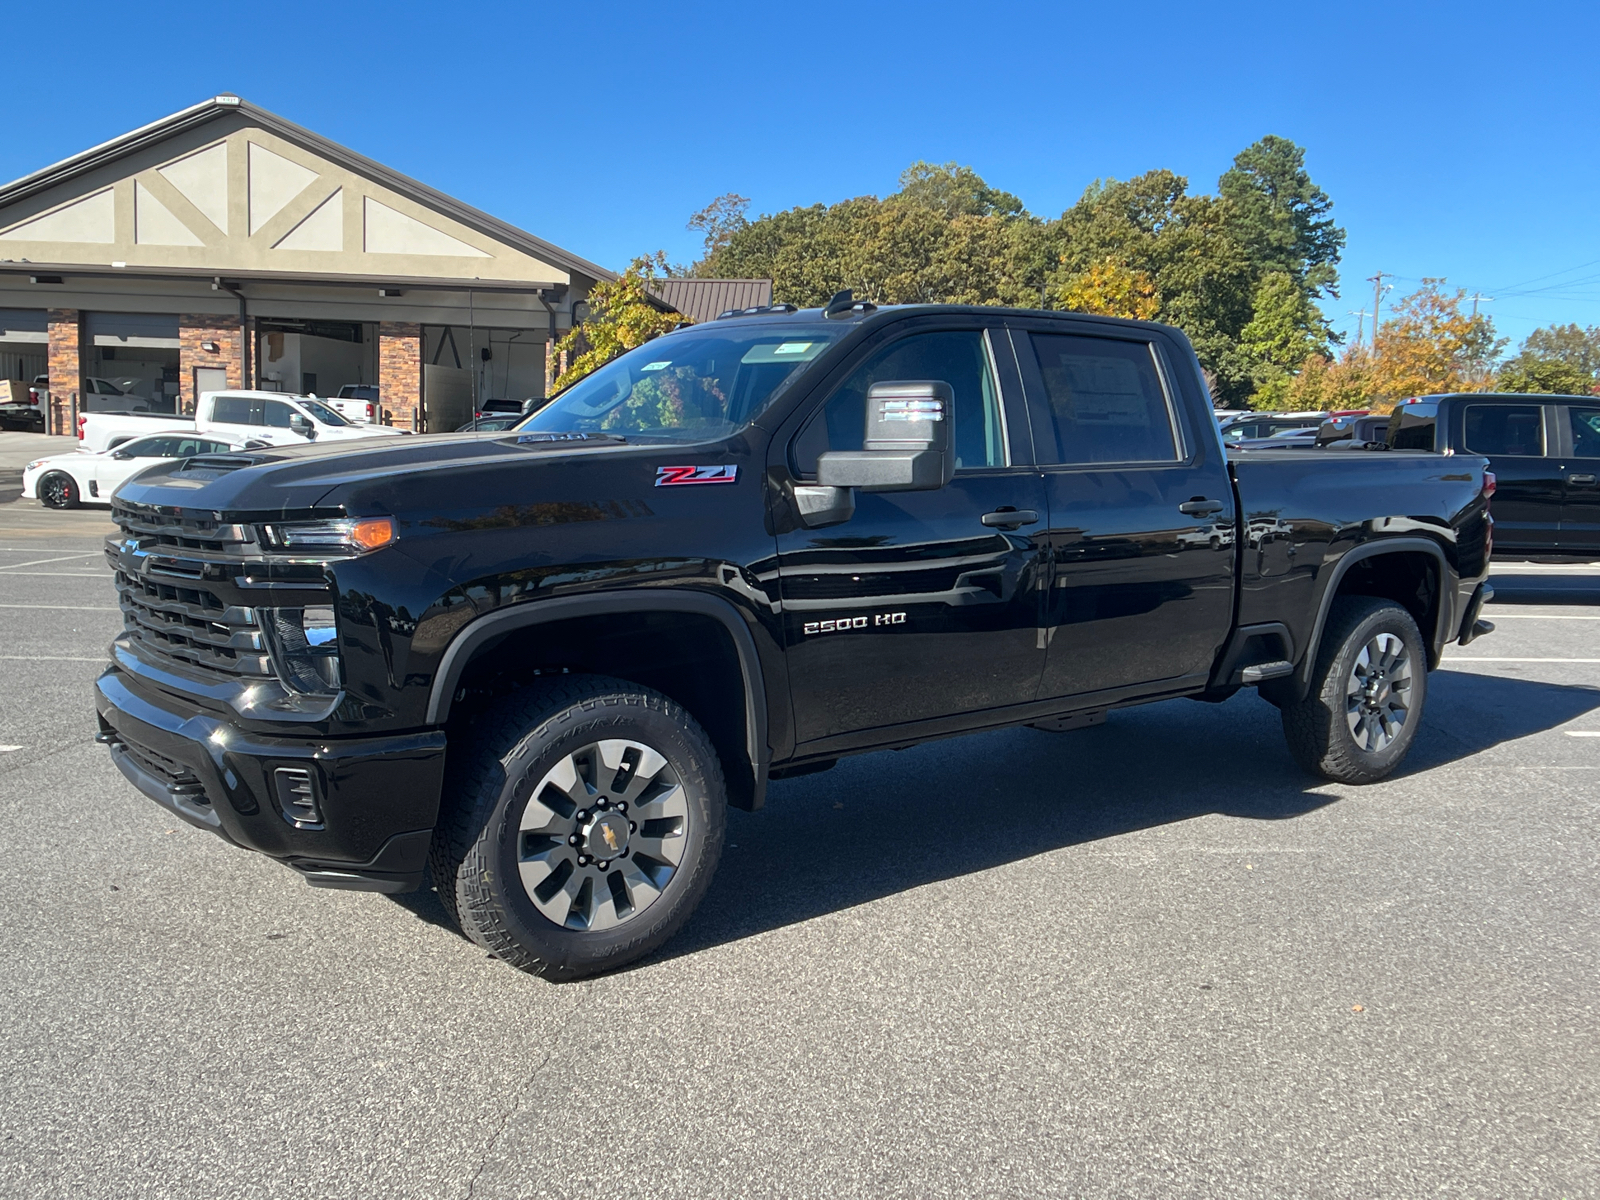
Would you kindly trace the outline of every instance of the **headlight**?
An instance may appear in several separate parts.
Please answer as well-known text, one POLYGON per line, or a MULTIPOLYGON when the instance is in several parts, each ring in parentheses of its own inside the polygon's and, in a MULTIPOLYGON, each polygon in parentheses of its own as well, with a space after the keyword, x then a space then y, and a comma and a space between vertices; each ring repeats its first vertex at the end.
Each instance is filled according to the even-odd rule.
POLYGON ((333 551, 343 553, 364 553, 379 549, 393 542, 396 536, 393 519, 389 517, 369 517, 264 525, 263 530, 266 545, 276 548, 301 551, 333 551))
POLYGON ((25 471, 33 471, 43 466, 49 460, 45 459, 41 459, 32 461, 25 466, 25 471))
POLYGON ((293 691, 310 694, 332 695, 342 687, 342 670, 338 652, 335 609, 330 605, 299 608, 261 609, 262 627, 268 638, 270 652, 279 679, 293 691))

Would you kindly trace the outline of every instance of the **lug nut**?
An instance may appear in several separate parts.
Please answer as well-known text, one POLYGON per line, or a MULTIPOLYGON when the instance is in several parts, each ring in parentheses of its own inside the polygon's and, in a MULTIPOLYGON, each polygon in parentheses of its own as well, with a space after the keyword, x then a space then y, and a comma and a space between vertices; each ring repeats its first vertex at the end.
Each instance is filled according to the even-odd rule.
POLYGON ((616 808, 619 813, 626 813, 627 809, 627 803, 619 801, 616 805, 616 808))
POLYGON ((579 855, 577 860, 579 865, 582 866, 588 865, 590 860, 588 856, 584 855, 579 855))
POLYGON ((569 844, 576 846, 580 843, 580 838, 575 834, 569 837, 569 844))
POLYGON ((636 832, 638 827, 636 823, 632 822, 629 822, 629 826, 630 832, 636 832))
POLYGON ((605 871, 609 866, 609 860, 600 860, 597 865, 600 870, 605 871))

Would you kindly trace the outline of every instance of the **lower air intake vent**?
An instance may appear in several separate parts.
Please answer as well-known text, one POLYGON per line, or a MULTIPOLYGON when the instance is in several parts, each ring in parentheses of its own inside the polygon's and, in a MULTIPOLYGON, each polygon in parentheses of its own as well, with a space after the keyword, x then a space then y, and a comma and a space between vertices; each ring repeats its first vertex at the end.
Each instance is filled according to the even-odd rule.
POLYGON ((303 768, 280 768, 274 770, 274 782, 279 806, 285 818, 298 828, 322 828, 323 820, 310 772, 303 768))

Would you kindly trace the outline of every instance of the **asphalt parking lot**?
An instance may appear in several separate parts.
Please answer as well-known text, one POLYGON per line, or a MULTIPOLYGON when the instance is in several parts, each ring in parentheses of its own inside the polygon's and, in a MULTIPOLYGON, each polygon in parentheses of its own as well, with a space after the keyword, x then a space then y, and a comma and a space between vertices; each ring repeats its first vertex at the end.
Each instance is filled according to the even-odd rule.
POLYGON ((1316 784, 1290 762, 1273 709, 1248 692, 1218 707, 1181 701, 1113 714, 1105 726, 1061 735, 1018 729, 848 760, 829 773, 774 784, 767 812, 731 815, 729 846, 709 897, 684 933, 661 955, 620 975, 558 986, 512 972, 450 930, 435 899, 313 891, 286 870, 171 820, 126 784, 93 738, 89 687, 119 620, 96 534, 108 525, 100 513, 55 514, 18 501, 0 505, 0 1046, 0 1194, 35 1197, 1417 1197, 1575 1197, 1600 1195, 1600 922, 1600 567, 1498 566, 1497 633, 1461 650, 1432 679, 1426 726, 1403 774, 1368 789, 1316 784))

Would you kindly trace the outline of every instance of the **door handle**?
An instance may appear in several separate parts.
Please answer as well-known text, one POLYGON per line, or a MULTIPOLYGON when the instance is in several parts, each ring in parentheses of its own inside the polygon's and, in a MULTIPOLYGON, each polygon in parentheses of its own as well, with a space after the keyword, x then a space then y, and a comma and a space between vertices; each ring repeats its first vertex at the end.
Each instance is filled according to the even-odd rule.
POLYGON ((1597 476, 1593 473, 1576 473, 1568 475, 1567 480, 1568 483, 1575 486, 1594 486, 1597 481, 1597 476))
POLYGON ((1015 529, 1023 525, 1038 523, 1039 514, 1034 510, 1004 507, 995 511, 981 515, 981 523, 986 526, 1007 529, 1015 529))
POLYGON ((1183 515, 1198 516, 1205 516, 1214 514, 1221 511, 1225 506, 1223 501, 1200 498, 1179 504, 1178 509, 1183 515))

